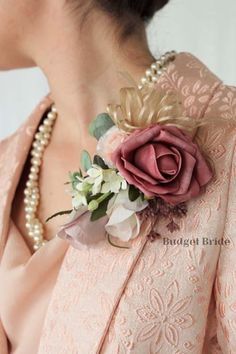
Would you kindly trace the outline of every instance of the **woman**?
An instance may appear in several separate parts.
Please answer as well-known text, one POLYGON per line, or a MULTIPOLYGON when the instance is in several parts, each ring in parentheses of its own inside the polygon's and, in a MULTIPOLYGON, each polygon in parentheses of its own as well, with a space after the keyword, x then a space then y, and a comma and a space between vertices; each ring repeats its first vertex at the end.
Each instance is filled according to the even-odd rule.
MULTIPOLYGON (((31 354, 77 353, 82 354, 105 353, 174 353, 236 353, 236 268, 235 264, 236 196, 235 122, 236 112, 236 88, 226 86, 197 59, 187 52, 163 57, 158 78, 157 65, 147 46, 145 26, 154 13, 166 4, 166 0, 137 1, 91 0, 56 0, 35 2, 29 1, 2 1, 0 7, 1 29, 0 33, 1 53, 0 66, 1 70, 37 66, 44 71, 50 86, 50 93, 36 108, 30 117, 15 134, 0 143, 0 177, 0 252, 1 256, 0 279, 0 353, 31 354), (192 137, 213 165, 214 175, 212 179, 209 165, 204 162, 205 170, 194 171, 197 181, 205 179, 206 189, 199 194, 191 190, 187 196, 198 194, 188 202, 188 214, 167 230, 165 218, 158 223, 158 232, 161 236, 150 242, 145 228, 141 228, 138 237, 133 238, 129 249, 113 247, 103 238, 97 247, 75 248, 64 228, 61 237, 56 237, 61 220, 53 219, 48 223, 43 222, 56 211, 70 209, 71 201, 63 186, 67 179, 68 171, 77 171, 81 151, 86 150, 91 154, 96 153, 97 141, 88 134, 88 126, 94 117, 105 110, 108 104, 118 104, 120 88, 127 86, 126 78, 119 73, 127 72, 137 83, 153 62, 141 85, 153 82, 157 91, 176 93, 182 104, 181 121, 185 116, 196 122, 214 121, 213 125, 198 126, 192 133, 192 137), (52 128, 47 133, 33 144, 38 127, 46 118, 52 128), (40 204, 38 190, 33 197, 25 191, 34 182, 40 190, 40 204), (31 218, 35 204, 34 215, 38 219, 37 233, 32 227, 31 218), (30 157, 32 148, 34 161, 34 165, 30 157)), ((101 230, 97 228, 94 234, 99 237, 101 230)), ((85 244, 91 235, 85 233, 85 244)))

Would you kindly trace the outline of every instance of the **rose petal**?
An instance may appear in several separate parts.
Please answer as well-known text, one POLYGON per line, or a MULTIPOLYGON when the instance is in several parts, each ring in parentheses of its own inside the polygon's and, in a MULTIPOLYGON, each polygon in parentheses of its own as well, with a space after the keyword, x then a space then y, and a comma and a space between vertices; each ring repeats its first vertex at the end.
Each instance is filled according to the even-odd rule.
POLYGON ((166 156, 163 156, 158 159, 158 166, 163 174, 168 176, 168 177, 172 175, 173 176, 177 175, 178 167, 175 160, 174 160, 173 156, 169 155, 166 156))
MULTIPOLYGON (((174 129, 174 133, 176 134, 171 134, 171 132, 166 130, 162 130, 159 135, 159 136, 154 138, 153 141, 153 142, 164 143, 168 145, 176 147, 179 149, 183 150, 193 155, 195 155, 196 151, 196 147, 191 143, 189 143, 189 141, 186 137, 186 136, 181 133, 180 133, 174 129)), ((170 127, 173 128, 175 127, 170 127)))
POLYGON ((189 189, 193 174, 194 169, 196 164, 196 160, 195 157, 191 156, 191 155, 184 151, 182 153, 182 162, 183 160, 181 172, 179 178, 179 182, 180 184, 178 192, 175 193, 179 195, 181 194, 185 194, 188 190, 189 189))
POLYGON ((124 162, 124 166, 126 170, 130 172, 134 175, 152 184, 156 184, 156 180, 130 163, 131 162, 124 160, 122 157, 122 159, 124 162))
POLYGON ((185 202, 191 199, 192 198, 197 196, 200 192, 201 191, 200 186, 196 179, 194 177, 191 182, 190 188, 189 188, 188 192, 183 195, 172 195, 168 194, 164 195, 161 196, 163 200, 170 204, 175 205, 180 203, 185 202))
MULTIPOLYGON (((154 181, 156 184, 156 180, 165 181, 165 176, 164 178, 158 169, 156 158, 156 147, 155 147, 151 144, 147 144, 142 147, 136 150, 134 157, 134 164, 142 171, 149 176, 153 177, 154 181)), ((139 177, 140 177, 144 179, 139 173, 139 177)))
POLYGON ((106 216, 96 221, 92 222, 90 220, 91 212, 85 212, 70 223, 64 224, 57 234, 57 236, 63 239, 67 239, 74 248, 81 249, 91 247, 96 247, 99 242, 104 241, 105 237, 105 225, 109 217, 106 216))
POLYGON ((203 186, 207 184, 212 178, 213 177, 213 173, 212 171, 206 162, 204 158, 201 154, 199 150, 197 148, 196 154, 196 158, 197 164, 196 169, 195 176, 200 185, 203 186))
POLYGON ((132 211, 125 208, 121 205, 118 205, 113 211, 109 219, 109 220, 105 226, 106 231, 111 235, 118 238, 123 241, 128 241, 133 238, 134 238, 139 234, 140 228, 140 221, 135 212, 132 211))
POLYGON ((154 125, 156 126, 139 131, 135 132, 135 134, 130 135, 130 136, 121 147, 120 146, 122 156, 127 160, 130 160, 130 158, 133 154, 133 150, 134 151, 141 146, 145 145, 146 143, 151 141, 158 135, 162 128, 158 125, 154 125))
POLYGON ((149 196, 151 197, 156 195, 162 197, 163 194, 176 193, 179 189, 179 181, 177 180, 173 181, 169 184, 159 184, 153 185, 146 183, 148 182, 142 183, 142 181, 140 180, 136 180, 139 185, 139 189, 147 196, 149 196))

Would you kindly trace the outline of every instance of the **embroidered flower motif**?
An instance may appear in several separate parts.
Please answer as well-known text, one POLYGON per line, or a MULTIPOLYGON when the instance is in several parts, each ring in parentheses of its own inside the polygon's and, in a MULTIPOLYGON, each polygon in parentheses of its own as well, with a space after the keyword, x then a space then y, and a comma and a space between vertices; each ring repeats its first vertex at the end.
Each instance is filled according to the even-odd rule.
POLYGON ((193 323, 193 317, 187 311, 192 299, 192 296, 178 299, 178 286, 176 281, 175 281, 169 285, 165 292, 165 296, 162 296, 158 290, 153 288, 150 290, 149 297, 149 304, 142 307, 136 310, 139 320, 144 323, 144 326, 139 333, 137 340, 140 341, 145 341, 153 336, 152 344, 153 350, 158 350, 162 338, 166 340, 169 345, 174 346, 178 346, 180 331, 191 326, 193 323))

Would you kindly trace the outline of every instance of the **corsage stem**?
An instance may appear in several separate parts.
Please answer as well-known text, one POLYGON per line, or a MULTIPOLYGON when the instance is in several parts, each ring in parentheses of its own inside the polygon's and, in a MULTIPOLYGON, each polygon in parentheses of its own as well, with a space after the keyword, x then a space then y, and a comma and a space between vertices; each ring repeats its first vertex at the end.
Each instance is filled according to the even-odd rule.
POLYGON ((107 238, 109 243, 113 246, 119 248, 125 249, 129 249, 131 247, 121 246, 117 245, 112 242, 110 238, 110 236, 107 232, 107 238))

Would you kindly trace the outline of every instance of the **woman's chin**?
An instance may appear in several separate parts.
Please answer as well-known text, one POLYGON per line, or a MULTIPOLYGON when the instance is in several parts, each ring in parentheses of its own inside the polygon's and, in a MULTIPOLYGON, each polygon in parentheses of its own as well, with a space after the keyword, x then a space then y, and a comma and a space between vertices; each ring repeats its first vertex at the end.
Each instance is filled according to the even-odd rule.
POLYGON ((33 60, 29 59, 21 59, 17 60, 16 58, 11 58, 0 58, 0 71, 5 71, 17 69, 31 68, 36 66, 35 62, 33 60))

